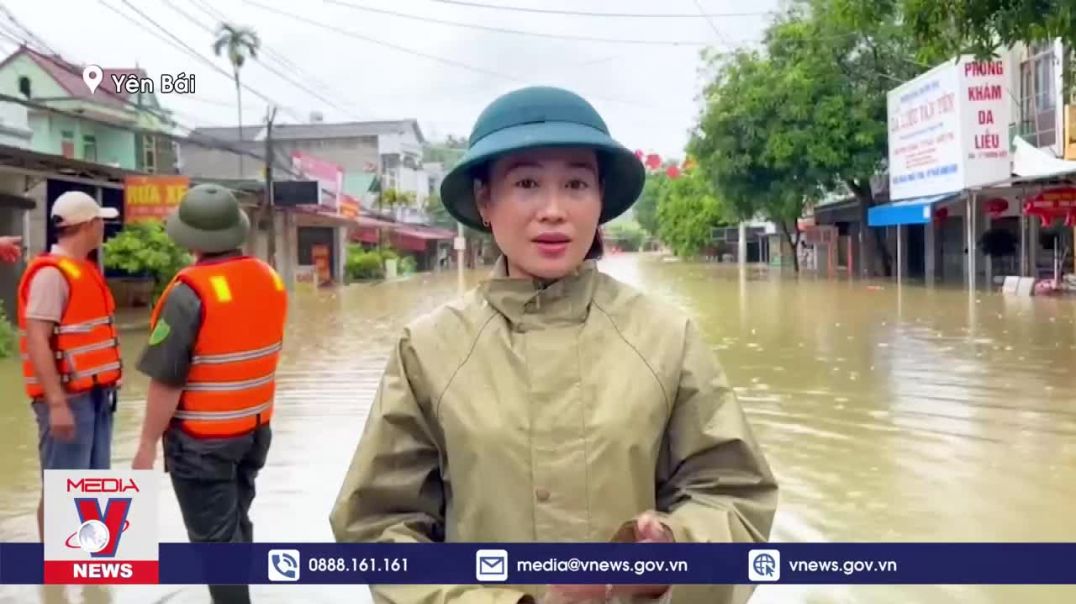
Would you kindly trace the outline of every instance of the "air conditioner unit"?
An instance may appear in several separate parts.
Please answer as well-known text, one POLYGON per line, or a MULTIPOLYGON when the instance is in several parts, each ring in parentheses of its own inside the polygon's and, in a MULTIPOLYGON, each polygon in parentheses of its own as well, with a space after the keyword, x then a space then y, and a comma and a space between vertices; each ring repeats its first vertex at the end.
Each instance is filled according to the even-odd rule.
POLYGON ((1065 106, 1065 122, 1064 126, 1063 155, 1064 159, 1069 160, 1076 160, 1076 105, 1070 104, 1065 106))

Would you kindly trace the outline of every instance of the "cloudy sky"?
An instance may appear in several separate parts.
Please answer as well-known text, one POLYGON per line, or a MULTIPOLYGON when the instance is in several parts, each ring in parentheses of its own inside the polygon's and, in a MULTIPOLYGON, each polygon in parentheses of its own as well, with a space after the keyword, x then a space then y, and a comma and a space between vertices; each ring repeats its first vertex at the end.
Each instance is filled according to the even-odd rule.
MULTIPOLYGON (((280 107, 279 122, 306 122, 313 110, 323 113, 325 121, 418 118, 428 138, 468 134, 475 117, 494 96, 528 84, 547 84, 571 88, 588 98, 604 116, 614 135, 630 148, 680 156, 698 109, 700 53, 705 47, 721 50, 756 44, 780 0, 307 0, 299 3, 274 0, 8 0, 5 4, 16 19, 48 46, 72 62, 110 67, 142 66, 156 79, 163 73, 196 73, 197 94, 159 96, 184 127, 235 124, 235 93, 226 59, 212 56, 212 31, 222 19, 255 29, 263 42, 263 59, 242 69, 242 80, 265 98, 243 90, 244 123, 264 119, 268 98, 280 107), (643 18, 551 14, 479 7, 471 4, 546 10, 673 15, 682 16, 643 18), (161 25, 174 39, 146 19, 161 25)), ((0 50, 14 50, 13 34, 25 37, 6 16, 0 15, 0 50)))

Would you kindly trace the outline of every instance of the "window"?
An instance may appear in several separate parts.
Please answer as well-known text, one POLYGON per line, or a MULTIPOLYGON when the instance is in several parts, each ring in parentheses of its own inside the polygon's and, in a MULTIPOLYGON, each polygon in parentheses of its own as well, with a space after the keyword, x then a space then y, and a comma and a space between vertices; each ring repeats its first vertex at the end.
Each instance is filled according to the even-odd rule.
POLYGON ((1037 147, 1053 146, 1057 140, 1057 91, 1055 80, 1056 69, 1054 48, 1051 42, 1032 44, 1028 50, 1028 58, 1020 65, 1020 134, 1037 147))
POLYGON ((61 155, 66 158, 74 158, 75 154, 74 137, 73 131, 63 130, 65 131, 61 131, 61 155))
POLYGON ((148 135, 143 135, 142 140, 142 148, 143 152, 142 163, 142 170, 149 173, 154 173, 157 171, 156 150, 156 140, 154 136, 148 135))
POLYGON ((82 158, 86 161, 93 162, 97 162, 97 150, 96 139, 94 135, 83 135, 83 149, 82 158))
POLYGON ((31 82, 29 78, 25 76, 20 76, 18 80, 18 85, 19 91, 22 95, 28 99, 32 97, 31 82))

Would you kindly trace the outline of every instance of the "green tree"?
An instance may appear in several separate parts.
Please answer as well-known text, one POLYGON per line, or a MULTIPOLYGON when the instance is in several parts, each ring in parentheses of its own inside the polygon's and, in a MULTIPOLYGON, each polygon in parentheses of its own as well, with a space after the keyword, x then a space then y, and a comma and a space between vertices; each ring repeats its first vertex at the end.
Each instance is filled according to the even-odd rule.
MULTIPOLYGON (((240 72, 246 61, 247 57, 256 58, 261 45, 260 38, 253 29, 222 22, 219 27, 216 39, 213 45, 213 49, 216 56, 226 55, 231 64, 237 97, 238 127, 239 140, 242 141, 242 116, 240 72)), ((239 161, 240 177, 243 173, 243 157, 239 154, 239 161)))
POLYGON ((15 326, 11 324, 2 305, 0 305, 0 358, 5 358, 12 355, 16 350, 18 336, 15 326))
POLYGON ((933 59, 939 56, 955 56, 969 52, 983 59, 992 56, 998 48, 1019 43, 1029 44, 1061 38, 1071 53, 1076 46, 1076 5, 1070 0, 856 0, 857 8, 867 14, 880 4, 890 10, 893 5, 901 12, 906 29, 920 48, 925 58, 933 59))
POLYGON ((162 223, 154 221, 144 221, 127 225, 123 230, 103 245, 103 261, 106 268, 123 271, 132 275, 142 275, 152 277, 155 283, 154 294, 155 299, 179 271, 194 260, 187 251, 175 244, 167 234, 162 223))
POLYGON ((667 186, 669 179, 664 172, 657 172, 648 174, 639 198, 633 206, 633 213, 640 226, 648 233, 653 236, 658 236, 659 226, 657 217, 659 200, 661 196, 663 188, 667 186))
POLYGON ((628 219, 630 220, 617 220, 609 223, 604 229, 603 239, 606 243, 615 244, 625 251, 633 252, 641 249, 648 238, 647 232, 641 226, 637 221, 628 219))
POLYGON ((881 230, 874 229, 874 255, 867 241, 866 210, 877 201, 871 180, 882 175, 888 153, 886 96, 889 89, 927 69, 915 60, 916 50, 902 28, 893 2, 858 0, 803 0, 794 5, 767 30, 763 52, 740 52, 731 59, 717 57, 711 60, 716 76, 707 90, 708 102, 692 145, 703 167, 714 176, 718 188, 741 216, 763 215, 778 223, 791 246, 798 237, 793 213, 826 192, 852 193, 860 203, 861 245, 864 255, 880 257, 883 274, 891 273, 891 263, 881 230))
POLYGON ((688 257, 695 256, 712 241, 712 229, 727 223, 728 211, 719 201, 711 183, 700 170, 694 170, 676 179, 670 179, 662 191, 658 204, 657 214, 659 237, 677 256, 688 257))

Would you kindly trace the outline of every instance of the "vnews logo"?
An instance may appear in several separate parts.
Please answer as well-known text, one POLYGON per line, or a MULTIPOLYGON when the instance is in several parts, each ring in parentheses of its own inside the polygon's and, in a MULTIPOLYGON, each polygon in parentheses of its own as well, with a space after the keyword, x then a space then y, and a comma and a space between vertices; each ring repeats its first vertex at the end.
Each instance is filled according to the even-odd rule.
POLYGON ((158 583, 157 474, 152 471, 82 471, 46 470, 44 474, 44 582, 54 584, 98 583, 103 584, 158 583))

